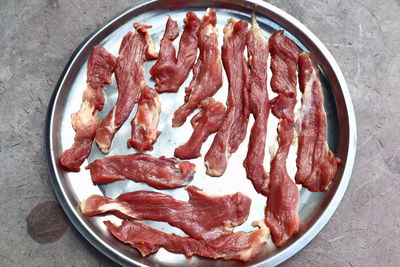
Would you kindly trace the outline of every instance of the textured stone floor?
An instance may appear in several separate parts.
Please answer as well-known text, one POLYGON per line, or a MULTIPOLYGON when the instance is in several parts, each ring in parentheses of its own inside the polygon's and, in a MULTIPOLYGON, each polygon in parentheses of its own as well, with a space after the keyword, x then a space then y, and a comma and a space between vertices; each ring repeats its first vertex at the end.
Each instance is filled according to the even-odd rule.
MULTIPOLYGON (((54 206, 55 197, 50 184, 43 152, 43 134, 46 108, 56 82, 73 51, 85 37, 118 13, 132 5, 134 1, 122 0, 107 1, 1 0, 0 5, 0 224, 0 266, 110 266, 115 265, 85 241, 61 213, 48 213, 54 206), (43 217, 53 219, 56 226, 47 225, 43 217), (41 214, 32 209, 40 203, 41 214), (31 234, 49 231, 47 236, 31 234), (35 224, 39 229, 28 227, 33 222, 40 222, 35 224)), ((317 237, 299 253, 282 265, 291 266, 400 266, 400 144, 399 140, 400 110, 400 0, 362 1, 275 1, 270 2, 286 11, 304 23, 329 49, 339 64, 347 80, 356 112, 358 132, 358 150, 352 178, 342 202, 330 221, 317 237)))

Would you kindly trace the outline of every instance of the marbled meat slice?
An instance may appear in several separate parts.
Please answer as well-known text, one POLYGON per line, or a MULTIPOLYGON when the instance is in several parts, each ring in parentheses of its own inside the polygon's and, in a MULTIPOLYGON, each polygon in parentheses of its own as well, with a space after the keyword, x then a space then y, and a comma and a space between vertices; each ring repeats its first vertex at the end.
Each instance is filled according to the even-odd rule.
POLYGON ((184 20, 185 26, 180 40, 178 53, 177 57, 173 42, 179 35, 178 25, 170 16, 167 22, 164 35, 160 43, 160 50, 158 59, 154 66, 150 69, 150 73, 156 84, 156 89, 158 93, 171 92, 177 92, 188 76, 195 62, 197 54, 198 40, 197 34, 200 24, 200 19, 192 12, 188 12, 184 20))
POLYGON ((267 89, 267 64, 269 52, 268 41, 263 35, 259 26, 256 21, 255 17, 253 17, 252 26, 247 35, 247 42, 248 60, 250 72, 249 77, 249 103, 250 111, 255 120, 251 132, 249 142, 247 155, 243 164, 246 170, 247 178, 250 179, 257 192, 267 196, 268 193, 269 175, 265 170, 263 162, 264 162, 265 150, 267 131, 267 123, 269 115, 270 106, 267 89))
POLYGON ((314 67, 308 53, 303 52, 299 58, 299 77, 300 89, 302 93, 302 105, 299 120, 296 122, 300 128, 298 137, 297 172, 295 178, 296 182, 307 188, 309 190, 314 192, 327 190, 330 183, 335 176, 340 159, 336 157, 329 149, 327 142, 327 123, 326 114, 324 108, 324 98, 317 71, 314 67))
POLYGON ((185 143, 175 149, 174 156, 181 159, 191 159, 196 158, 201 156, 200 152, 202 145, 207 139, 213 133, 217 132, 224 118, 225 114, 225 108, 223 104, 217 101, 212 98, 207 98, 201 102, 199 106, 200 110, 191 120, 191 123, 194 130, 189 140, 185 143))
POLYGON ((299 194, 297 186, 289 176, 287 172, 286 161, 293 138, 293 130, 291 124, 288 120, 284 119, 279 124, 278 132, 279 142, 279 147, 273 160, 272 159, 270 174, 270 192, 267 201, 267 205, 265 211, 265 222, 270 229, 273 242, 277 247, 281 246, 294 234, 298 232, 299 228, 298 208, 299 194))
POLYGON ((185 88, 185 103, 176 110, 173 117, 172 122, 172 127, 178 127, 185 123, 188 116, 195 110, 202 100, 215 94, 222 85, 222 68, 220 51, 218 45, 218 33, 215 26, 217 21, 215 9, 208 9, 201 22, 198 33, 198 45, 200 52, 198 59, 193 68, 193 78, 188 87, 185 88))
POLYGON ((216 259, 221 258, 227 260, 234 260, 247 261, 257 255, 265 248, 265 244, 269 237, 269 230, 262 221, 253 223, 253 227, 259 227, 259 229, 248 232, 238 232, 224 235, 212 241, 206 241, 188 237, 184 237, 174 234, 169 234, 150 227, 143 223, 124 220, 119 227, 109 221, 104 222, 109 232, 117 239, 137 249, 141 254, 144 257, 159 250, 162 247, 167 250, 174 253, 180 253, 184 254, 188 257, 195 255, 216 259))
POLYGON ((87 74, 87 88, 83 91, 82 103, 78 112, 72 114, 71 118, 73 127, 76 132, 74 139, 74 142, 71 148, 63 152, 60 157, 60 162, 62 166, 71 171, 80 171, 80 166, 90 154, 95 134, 99 124, 99 119, 93 113, 97 110, 102 110, 105 101, 104 90, 103 92, 104 86, 112 82, 111 77, 116 65, 116 58, 112 55, 104 48, 100 46, 94 46, 89 54, 87 74))
POLYGON ((95 195, 91 196, 80 205, 83 214, 90 216, 111 212, 122 218, 133 219, 162 221, 167 222, 171 225, 179 228, 192 237, 197 239, 210 240, 214 240, 222 235, 232 233, 234 227, 238 226, 244 223, 249 214, 251 202, 250 198, 241 193, 220 196, 207 194, 193 185, 186 188, 189 194, 189 201, 180 201, 168 195, 156 192, 146 191, 139 191, 128 193, 121 195, 115 200, 109 199, 103 196, 95 195))
POLYGON ((138 102, 138 109, 135 118, 131 122, 132 128, 132 132, 131 139, 128 140, 128 147, 131 147, 139 151, 149 150, 153 150, 153 145, 156 141, 161 132, 158 131, 157 128, 159 121, 160 114, 161 108, 158 93, 153 89, 147 86, 142 89, 140 98, 138 102))
POLYGON ((248 79, 248 69, 247 62, 244 56, 244 51, 246 44, 247 22, 242 20, 238 21, 230 19, 224 29, 224 43, 222 47, 222 59, 229 83, 226 115, 217 133, 209 150, 205 156, 205 164, 207 168, 207 174, 211 176, 221 176, 225 171, 227 166, 229 155, 237 150, 241 142, 245 139, 249 115, 249 108, 247 87, 248 79))
POLYGON ((299 192, 297 187, 288 174, 286 164, 287 159, 290 147, 292 143, 294 134, 294 108, 296 103, 297 65, 300 49, 288 38, 283 35, 283 31, 277 31, 269 38, 269 48, 271 55, 271 67, 272 71, 271 84, 271 90, 279 94, 272 103, 272 111, 275 116, 279 118, 278 133, 279 147, 271 163, 269 189, 267 204, 265 211, 265 221, 271 232, 273 242, 277 247, 281 246, 294 234, 298 232, 299 228, 298 208, 299 192))
POLYGON ((119 55, 115 72, 118 88, 118 96, 116 104, 102 121, 96 133, 96 142, 103 154, 107 154, 115 134, 130 115, 134 105, 138 101, 141 91, 148 86, 145 81, 143 65, 146 60, 157 58, 151 38, 147 30, 150 26, 135 23, 136 32, 128 32, 122 40, 119 55))
POLYGON ((93 183, 98 183, 102 184, 127 179, 137 182, 144 182, 157 189, 169 189, 183 187, 187 186, 193 179, 195 171, 195 165, 187 161, 179 161, 173 158, 167 158, 163 156, 159 158, 155 158, 150 155, 141 153, 137 153, 135 154, 113 156, 95 160, 86 167, 90 172, 93 183))

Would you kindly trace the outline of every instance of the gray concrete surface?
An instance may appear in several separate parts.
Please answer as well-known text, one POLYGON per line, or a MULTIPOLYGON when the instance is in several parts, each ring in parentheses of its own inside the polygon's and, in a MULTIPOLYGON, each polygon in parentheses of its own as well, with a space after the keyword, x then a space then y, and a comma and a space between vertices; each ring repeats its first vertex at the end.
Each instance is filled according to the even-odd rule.
MULTIPOLYGON (((400 144, 399 140, 400 106, 400 0, 364 1, 281 1, 275 0, 271 2, 294 16, 301 21, 325 43, 341 67, 348 82, 356 112, 358 128, 358 151, 352 178, 343 200, 333 217, 319 235, 306 248, 282 265, 294 266, 400 266, 400 144)), ((0 187, 0 266, 113 266, 112 262, 98 252, 69 224, 66 229, 62 224, 56 229, 47 230, 55 235, 47 240, 39 239, 34 240, 28 233, 27 222, 38 221, 45 215, 32 217, 31 210, 40 203, 56 200, 49 182, 43 151, 43 137, 45 114, 48 102, 57 80, 74 49, 88 35, 112 17, 131 5, 135 1, 121 0, 107 1, 1 0, 0 6, 0 187)))

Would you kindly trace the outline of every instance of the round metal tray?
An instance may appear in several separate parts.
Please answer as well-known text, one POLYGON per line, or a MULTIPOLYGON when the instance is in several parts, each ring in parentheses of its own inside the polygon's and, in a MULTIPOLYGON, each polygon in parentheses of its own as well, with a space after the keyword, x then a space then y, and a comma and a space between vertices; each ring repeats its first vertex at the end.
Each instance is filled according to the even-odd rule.
MULTIPOLYGON (((356 147, 356 128, 355 117, 347 85, 337 64, 327 49, 303 24, 279 9, 263 1, 203 0, 188 1, 182 0, 148 1, 137 4, 112 20, 90 36, 76 49, 58 81, 48 108, 45 139, 47 160, 52 184, 56 195, 69 218, 82 235, 100 251, 121 265, 157 266, 225 266, 276 265, 289 258, 302 248, 322 229, 334 212, 343 196, 349 181, 354 160, 356 147), (129 30, 133 30, 132 23, 137 22, 154 26, 150 32, 157 48, 162 37, 168 14, 177 21, 182 30, 182 20, 187 11, 194 11, 201 18, 208 7, 213 7, 217 9, 219 37, 222 45, 222 30, 228 18, 244 19, 250 21, 253 11, 264 33, 268 37, 276 30, 281 29, 304 50, 311 52, 314 60, 319 66, 325 98, 325 105, 328 121, 328 142, 333 152, 343 160, 328 193, 312 193, 304 189, 300 190, 299 214, 301 222, 301 230, 284 246, 277 250, 269 240, 264 251, 245 264, 234 261, 214 260, 198 257, 187 258, 183 255, 173 254, 161 249, 156 253, 144 258, 134 249, 113 238, 108 232, 102 222, 107 219, 117 222, 119 219, 111 215, 90 218, 82 215, 78 207, 80 202, 92 194, 103 194, 109 197, 115 197, 124 192, 136 190, 156 190, 146 185, 129 181, 121 181, 107 185, 97 186, 93 185, 88 171, 83 170, 87 162, 82 165, 80 173, 65 172, 60 166, 58 160, 59 155, 72 144, 74 135, 71 125, 70 115, 79 109, 82 93, 86 86, 86 75, 87 59, 90 49, 95 45, 102 45, 116 56, 122 38, 129 30)), ((252 198, 251 212, 248 221, 236 229, 248 231, 252 230, 251 221, 263 219, 266 200, 263 196, 257 194, 246 176, 242 163, 247 151, 247 139, 231 157, 226 173, 220 178, 210 178, 205 173, 203 158, 192 160, 198 167, 193 184, 205 190, 209 193, 222 194, 240 191, 252 198)), ((160 96, 162 110, 159 128, 162 132, 151 154, 155 156, 165 155, 172 156, 175 148, 192 134, 189 122, 177 129, 171 128, 171 118, 174 110, 183 103, 183 88, 176 94, 164 94, 160 96)), ((128 120, 116 135, 112 145, 110 155, 134 153, 135 151, 126 147, 126 141, 130 135, 130 120, 135 113, 136 107, 128 120)), ((115 81, 106 88, 107 101, 103 111, 97 113, 100 118, 104 117, 114 104, 117 96, 117 89, 115 81)), ((270 116, 267 145, 272 147, 276 136, 275 130, 277 120, 270 116)), ((146 221, 146 223, 163 231, 183 234, 181 231, 164 223, 146 221)), ((162 191, 184 201, 188 198, 184 189, 162 191)), ((225 76, 224 85, 214 98, 226 103, 227 83, 225 76)), ((289 159, 289 173, 293 175, 295 171, 295 147, 289 159)), ((103 156, 95 144, 88 162, 103 156)), ((145 63, 148 84, 153 85, 148 72, 154 61, 145 63)), ((203 156, 213 139, 211 136, 202 148, 203 156)), ((265 161, 268 169, 270 157, 268 152, 265 161)), ((190 77, 182 87, 190 81, 190 77)), ((249 131, 252 123, 250 119, 249 131)))

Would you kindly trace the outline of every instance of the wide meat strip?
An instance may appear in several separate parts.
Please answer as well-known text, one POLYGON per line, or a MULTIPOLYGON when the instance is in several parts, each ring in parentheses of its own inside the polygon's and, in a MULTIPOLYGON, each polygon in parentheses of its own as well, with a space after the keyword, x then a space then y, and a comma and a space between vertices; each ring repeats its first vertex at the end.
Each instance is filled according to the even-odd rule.
POLYGON ((196 63, 193 68, 193 78, 188 87, 185 88, 185 103, 176 110, 173 117, 172 122, 172 127, 178 127, 185 123, 188 116, 195 110, 202 100, 215 94, 222 85, 222 70, 221 57, 218 42, 218 33, 215 27, 217 19, 215 9, 208 9, 201 22, 198 33, 198 45, 200 53, 196 63))
POLYGON ((63 152, 60 157, 60 162, 62 166, 69 170, 78 172, 80 170, 80 166, 88 157, 91 151, 93 142, 99 123, 99 118, 93 115, 96 110, 102 110, 105 101, 104 90, 103 92, 104 86, 112 82, 111 77, 116 65, 116 58, 112 55, 104 48, 100 46, 94 46, 89 54, 87 74, 87 87, 83 93, 82 102, 79 111, 72 114, 71 118, 73 127, 76 132, 74 139, 74 142, 71 148, 63 152))
POLYGON ((281 246, 294 234, 298 232, 299 228, 298 208, 299 192, 297 187, 288 174, 286 164, 289 150, 293 140, 294 132, 293 134, 294 107, 296 103, 296 91, 297 77, 296 73, 298 58, 300 50, 293 41, 283 35, 283 31, 277 31, 269 38, 269 47, 271 55, 271 67, 272 71, 271 84, 271 89, 279 95, 272 102, 272 113, 280 119, 278 129, 278 133, 279 147, 271 163, 269 189, 267 204, 265 211, 265 221, 271 232, 273 242, 277 247, 281 246))
POLYGON ((265 248, 265 244, 269 237, 269 230, 262 221, 253 223, 253 227, 259 227, 259 229, 249 232, 238 232, 224 235, 212 241, 206 241, 188 237, 184 237, 174 234, 169 234, 150 227, 143 223, 135 221, 123 221, 121 226, 117 226, 108 220, 103 223, 107 226, 108 231, 116 238, 121 241, 130 245, 138 250, 141 254, 144 257, 159 250, 162 247, 167 250, 174 253, 180 253, 184 254, 188 257, 195 255, 216 259, 221 258, 227 260, 234 260, 247 261, 257 255, 265 248))
POLYGON ((200 24, 200 19, 192 12, 188 12, 184 20, 185 26, 180 41, 178 54, 176 57, 176 51, 173 42, 179 35, 178 24, 170 17, 168 18, 163 38, 161 39, 159 56, 156 63, 150 70, 151 75, 156 84, 156 89, 158 93, 171 92, 177 92, 186 79, 196 60, 198 43, 198 31, 200 24))
POLYGON ((217 101, 212 98, 207 98, 200 103, 199 107, 200 111, 191 119, 191 124, 194 130, 189 140, 185 143, 175 149, 174 156, 181 159, 191 159, 196 158, 201 156, 200 152, 202 145, 207 139, 213 133, 217 132, 224 118, 225 114, 225 108, 222 103, 217 101))
POLYGON ((186 188, 189 194, 189 200, 188 202, 175 199, 171 196, 157 192, 145 191, 138 191, 123 194, 114 200, 98 195, 94 195, 82 202, 80 206, 83 214, 90 216, 111 212, 122 218, 130 219, 151 220, 168 222, 171 225, 179 228, 192 237, 198 239, 209 240, 213 240, 225 234, 232 233, 234 227, 243 224, 248 217, 251 203, 251 199, 241 193, 220 196, 207 194, 193 185, 186 188))
POLYGON ((128 32, 122 40, 115 72, 118 88, 118 96, 116 104, 102 121, 96 133, 96 142, 103 154, 108 154, 111 144, 115 134, 130 115, 134 105, 139 99, 141 91, 147 87, 145 80, 143 65, 146 60, 157 58, 151 38, 147 30, 150 26, 134 23, 136 32, 128 32))
POLYGON ((207 168, 207 174, 211 176, 221 176, 225 172, 230 154, 235 152, 238 148, 241 142, 245 139, 249 115, 249 108, 247 87, 248 79, 248 69, 247 62, 244 56, 244 51, 246 44, 246 36, 248 23, 242 20, 238 21, 230 19, 224 29, 224 43, 222 47, 222 59, 229 83, 227 107, 225 118, 218 131, 209 150, 205 156, 205 164, 207 168))
POLYGON ((142 90, 138 103, 138 107, 137 112, 134 119, 131 121, 132 129, 131 139, 128 140, 128 147, 131 147, 139 151, 149 150, 153 150, 153 145, 156 141, 161 132, 158 131, 157 128, 159 121, 161 108, 158 94, 155 90, 147 86, 142 90))
POLYGON ((295 178, 296 182, 310 190, 315 192, 327 190, 330 183, 335 176, 340 159, 334 156, 329 149, 327 142, 327 125, 326 114, 324 108, 324 98, 320 82, 317 71, 313 66, 309 54, 304 52, 299 56, 299 75, 300 89, 302 93, 302 104, 300 116, 297 123, 300 127, 300 131, 298 136, 297 171, 295 178))
POLYGON ((86 167, 90 172, 93 183, 110 183, 115 181, 128 179, 137 182, 144 182, 157 189, 172 189, 186 186, 193 180, 195 169, 195 165, 187 161, 179 161, 173 158, 167 158, 163 156, 159 158, 155 158, 150 155, 141 153, 134 154, 113 156, 95 160, 86 167))
POLYGON ((250 72, 249 77, 249 103, 250 111, 255 120, 251 132, 249 142, 247 155, 243 164, 246 170, 247 178, 250 179, 257 192, 267 196, 269 192, 268 188, 269 180, 269 175, 265 170, 263 162, 264 162, 265 150, 267 131, 267 123, 269 115, 270 106, 267 89, 267 65, 269 50, 268 45, 268 41, 263 35, 259 26, 256 21, 255 17, 253 17, 252 26, 247 35, 247 42, 248 60, 250 72))

